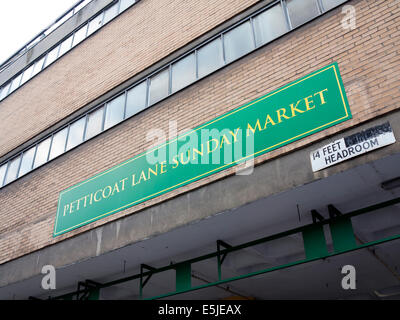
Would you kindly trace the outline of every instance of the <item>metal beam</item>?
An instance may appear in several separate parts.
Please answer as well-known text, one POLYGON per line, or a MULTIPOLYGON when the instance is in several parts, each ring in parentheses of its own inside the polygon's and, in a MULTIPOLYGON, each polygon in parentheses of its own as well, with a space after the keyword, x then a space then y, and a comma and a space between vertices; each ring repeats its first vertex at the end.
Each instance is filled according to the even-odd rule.
POLYGON ((157 269, 145 264, 141 264, 140 269, 140 281, 139 294, 142 299, 143 295, 143 289, 144 287, 148 282, 154 273, 155 271, 156 273, 157 269), (146 269, 149 271, 147 273, 143 270, 146 269), (145 277, 147 278, 144 279, 144 277, 145 277), (143 278, 144 280, 143 282, 143 278))
MULTIPOLYGON (((140 292, 142 297, 142 288, 153 274, 175 269, 177 272, 177 282, 176 291, 151 298, 152 299, 163 298, 178 294, 218 285, 263 274, 330 257, 362 249, 400 239, 400 234, 390 237, 358 245, 356 244, 351 222, 351 218, 396 204, 400 202, 400 197, 394 199, 356 210, 346 214, 341 214, 337 209, 330 205, 331 212, 336 214, 330 215, 330 219, 324 219, 318 222, 307 225, 245 243, 237 246, 231 246, 221 241, 217 242, 217 251, 205 255, 180 262, 171 264, 157 269, 141 264, 141 273, 99 285, 99 288, 104 288, 140 278, 140 292), (218 281, 195 287, 191 287, 189 277, 191 266, 193 263, 217 257, 221 261, 226 254, 263 243, 299 233, 303 234, 306 259, 301 260, 235 277, 222 280, 220 276, 218 281), (330 226, 334 247, 334 252, 329 253, 326 247, 326 242, 323 227, 326 223, 330 226), (146 275, 147 277, 143 284, 143 279, 146 275), (223 245, 224 249, 220 248, 223 245)), ((55 299, 63 299, 69 296, 79 295, 80 291, 78 287, 78 291, 52 298, 55 299)))
POLYGON ((223 247, 226 249, 232 248, 232 246, 221 240, 217 240, 217 251, 218 255, 217 256, 218 274, 218 279, 221 280, 222 278, 222 270, 221 268, 222 264, 226 257, 228 253, 229 252, 223 252, 225 253, 221 254, 221 247, 223 247))

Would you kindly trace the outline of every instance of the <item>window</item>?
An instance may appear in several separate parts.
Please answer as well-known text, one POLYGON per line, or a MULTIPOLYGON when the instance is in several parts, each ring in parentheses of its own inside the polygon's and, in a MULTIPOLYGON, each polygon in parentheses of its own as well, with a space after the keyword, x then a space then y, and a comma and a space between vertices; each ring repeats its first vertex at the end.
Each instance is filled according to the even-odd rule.
POLYGON ((11 82, 9 82, 9 83, 5 85, 2 89, 1 93, 0 94, 0 100, 1 100, 7 96, 8 94, 8 93, 10 86, 11 82))
POLYGON ((103 12, 97 16, 92 20, 89 23, 88 27, 88 31, 87 36, 91 35, 93 33, 97 30, 102 26, 103 12))
POLYGON ((22 76, 22 74, 19 74, 17 77, 12 80, 9 94, 18 88, 20 84, 22 76))
POLYGON ((250 22, 246 22, 231 30, 224 34, 225 51, 226 61, 230 62, 240 57, 254 49, 254 46, 250 22))
POLYGON ((60 56, 61 56, 71 49, 73 36, 70 36, 70 37, 63 41, 60 47, 59 57, 60 56))
POLYGON ((35 155, 36 146, 28 150, 24 152, 23 152, 20 169, 19 172, 18 177, 20 177, 27 173, 27 172, 31 171, 34 157, 35 155))
POLYGON ((75 46, 85 39, 88 25, 86 23, 84 26, 79 29, 79 30, 75 32, 72 46, 75 46))
POLYGON ((37 61, 34 66, 32 77, 34 76, 42 70, 45 58, 44 56, 43 58, 37 61))
POLYGON ((1 166, 0 167, 0 187, 4 186, 3 185, 4 178, 6 169, 7 167, 7 163, 6 163, 1 166))
POLYGON ((303 24, 310 20, 319 15, 318 0, 287 0, 287 6, 291 23, 293 28, 294 28, 303 24))
POLYGON ((49 157, 49 161, 50 160, 56 157, 61 154, 65 151, 65 148, 68 131, 68 127, 67 127, 58 132, 53 135, 53 139, 51 145, 51 149, 49 157))
POLYGON ((130 6, 135 3, 135 0, 121 0, 120 7, 120 12, 121 12, 125 10, 130 6))
POLYGON ((188 85, 196 80, 196 67, 195 54, 193 53, 180 60, 173 64, 172 65, 172 93, 188 85))
POLYGON ((85 127, 86 117, 84 117, 80 119, 71 124, 69 130, 67 146, 66 150, 70 150, 72 148, 80 144, 83 140, 83 136, 85 127))
POLYGON ((131 89, 127 92, 126 114, 126 118, 130 117, 144 109, 146 106, 146 95, 147 85, 146 81, 145 81, 131 89))
POLYGON ((253 20, 254 24, 255 34, 257 46, 263 45, 285 33, 289 31, 282 8, 281 4, 279 4, 258 15, 253 20))
POLYGON ((61 46, 57 46, 57 47, 50 51, 47 56, 45 64, 45 68, 46 67, 57 59, 58 55, 59 47, 61 46))
POLYGON ((33 63, 29 68, 24 71, 22 78, 21 83, 20 85, 24 84, 26 82, 31 78, 34 66, 33 63))
POLYGON ((118 123, 124 119, 124 118, 125 96, 126 95, 122 94, 114 99, 107 103, 106 108, 106 114, 105 118, 104 129, 107 129, 113 126, 118 123))
POLYGON ((47 161, 48 157, 51 140, 51 137, 50 137, 38 144, 33 168, 36 168, 43 164, 47 161))
POLYGON ((149 96, 149 105, 153 104, 159 101, 163 98, 167 96, 169 91, 168 89, 169 77, 169 69, 167 68, 152 77, 151 77, 150 81, 149 96))
POLYGON ((102 106, 102 107, 88 114, 88 119, 86 131, 85 136, 85 140, 89 139, 94 136, 98 134, 102 131, 102 127, 104 110, 104 106, 102 106))
POLYGON ((4 87, 0 87, 0 101, 3 97, 3 93, 5 97, 6 93, 5 95, 5 89, 9 90, 7 89, 9 88, 4 87), (3 92, 4 90, 4 94, 3 92))
POLYGON ((322 0, 322 4, 325 11, 327 11, 347 1, 348 0, 322 0))
POLYGON ((4 184, 7 184, 15 180, 17 177, 20 161, 20 156, 18 156, 18 157, 10 161, 8 167, 6 175, 4 184))
POLYGON ((222 39, 218 38, 201 47, 198 51, 198 72, 200 78, 223 66, 224 62, 223 63, 222 44, 221 40, 222 39))
POLYGON ((107 9, 105 12, 103 24, 105 24, 111 20, 116 16, 118 15, 118 8, 119 4, 117 2, 116 4, 107 9))

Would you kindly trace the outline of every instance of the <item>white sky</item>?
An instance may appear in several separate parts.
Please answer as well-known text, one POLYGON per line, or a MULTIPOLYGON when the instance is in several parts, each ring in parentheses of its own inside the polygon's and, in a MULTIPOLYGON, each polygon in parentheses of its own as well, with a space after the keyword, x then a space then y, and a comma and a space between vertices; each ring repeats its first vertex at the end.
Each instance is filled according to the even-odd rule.
POLYGON ((58 17, 75 4, 79 0, 0 0, 0 64, 24 45, 45 28, 55 21, 58 17))

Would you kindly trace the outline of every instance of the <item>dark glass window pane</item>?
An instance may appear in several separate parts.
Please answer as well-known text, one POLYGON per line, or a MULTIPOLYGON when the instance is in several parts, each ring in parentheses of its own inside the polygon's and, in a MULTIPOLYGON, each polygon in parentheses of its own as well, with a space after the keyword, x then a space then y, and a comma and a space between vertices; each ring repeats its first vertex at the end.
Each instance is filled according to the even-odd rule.
POLYGON ((149 105, 153 104, 159 101, 168 95, 169 72, 168 68, 167 67, 166 69, 151 77, 150 81, 149 96, 149 105))
POLYGON ((123 94, 113 99, 107 103, 106 110, 106 114, 104 128, 105 129, 109 128, 115 125, 120 122, 124 119, 124 115, 125 95, 123 94))
POLYGON ((240 57, 254 49, 254 46, 250 22, 245 22, 224 34, 225 51, 226 61, 230 62, 240 57))
POLYGON ((36 146, 34 146, 34 147, 24 152, 22 156, 22 160, 20 170, 18 175, 19 177, 22 176, 32 170, 33 159, 35 154, 36 146))
POLYGON ((53 139, 51 146, 51 149, 49 159, 50 160, 56 157, 61 154, 65 151, 66 140, 68 131, 68 127, 54 134, 53 139))
POLYGON ((9 164, 6 175, 5 182, 4 184, 7 184, 13 181, 17 178, 18 170, 20 162, 21 157, 20 156, 10 161, 9 164))
POLYGON ((199 77, 202 77, 214 71, 223 66, 223 62, 222 45, 221 40, 222 39, 218 38, 201 47, 198 51, 198 69, 199 77))
POLYGON ((84 117, 80 119, 71 124, 70 127, 68 136, 67 149, 65 150, 69 150, 74 147, 82 143, 83 139, 84 128, 85 128, 86 117, 84 117))
POLYGON ((262 45, 276 38, 289 31, 284 15, 281 4, 275 6, 258 15, 254 19, 254 25, 256 40, 258 46, 262 45))
POLYGON ((126 117, 127 118, 139 112, 145 108, 146 106, 146 96, 147 82, 145 81, 140 84, 134 87, 128 91, 127 96, 126 117))
POLYGON ((322 0, 323 7, 325 11, 327 11, 347 1, 348 0, 322 0))
POLYGON ((98 134, 102 131, 102 125, 104 109, 104 105, 102 107, 88 114, 88 120, 85 138, 86 140, 98 134))
POLYGON ((196 80, 196 71, 195 54, 193 53, 176 62, 172 64, 172 93, 188 85, 196 80))
POLYGON ((287 6, 292 26, 294 28, 307 22, 320 14, 317 2, 319 0, 287 0, 287 6))
POLYGON ((37 150, 34 163, 34 168, 36 168, 41 165, 47 162, 48 155, 51 141, 51 137, 50 137, 38 144, 37 150))

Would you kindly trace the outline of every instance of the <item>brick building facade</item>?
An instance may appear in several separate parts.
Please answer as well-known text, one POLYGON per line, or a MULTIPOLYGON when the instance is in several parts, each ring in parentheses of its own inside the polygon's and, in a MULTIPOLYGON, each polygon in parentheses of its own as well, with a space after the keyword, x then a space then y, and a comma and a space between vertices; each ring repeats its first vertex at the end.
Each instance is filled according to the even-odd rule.
MULTIPOLYGON (((64 128, 83 116, 87 117, 99 106, 145 79, 149 84, 165 65, 172 70, 174 63, 187 53, 196 50, 196 58, 206 42, 223 34, 225 60, 222 66, 174 93, 172 88, 165 97, 91 138, 7 183, 0 189, 0 296, 7 299, 49 296, 40 286, 42 265, 51 264, 61 273, 59 287, 51 295, 55 296, 74 291, 78 282, 88 279, 103 283, 120 276, 139 273, 141 264, 160 266, 202 255, 218 240, 230 240, 236 245, 260 236, 266 236, 310 223, 313 209, 327 217, 326 205, 333 204, 345 213, 399 197, 399 188, 383 194, 381 184, 399 177, 399 146, 398 142, 317 172, 311 170, 310 152, 341 138, 389 121, 397 139, 400 133, 398 107, 400 103, 399 74, 400 1, 396 0, 308 0, 272 1, 268 0, 182 1, 140 0, 132 3, 112 19, 0 101, 0 165, 11 166, 12 160, 64 128), (55 237, 53 231, 60 192, 143 152, 155 145, 148 133, 153 129, 170 130, 170 121, 176 121, 178 134, 201 125, 334 62, 338 65, 353 118, 255 158, 255 170, 251 176, 235 175, 236 167, 227 169, 55 237), (228 62, 228 32, 250 20, 256 38, 254 47, 228 62), (282 11, 269 27, 285 24, 285 30, 263 43, 257 43, 257 31, 262 22, 258 15, 277 8, 282 11), (263 201, 287 201, 284 195, 298 202, 290 216, 261 214, 263 201), (223 228, 228 215, 238 216, 231 226, 226 221, 225 239, 206 222, 216 218, 215 229, 223 228), (109 267, 90 274, 102 260, 109 267), (171 241, 172 251, 161 249, 171 241), (239 228, 241 219, 247 220, 243 229, 239 228), (350 191, 341 196, 337 189, 350 191), (252 211, 258 211, 252 224, 252 211), (74 268, 85 270, 81 276, 74 268), (192 226, 197 230, 190 236, 192 226), (349 25, 353 16, 355 25, 349 25)), ((306 290, 305 296, 335 298, 349 297, 378 298, 371 293, 387 290, 398 285, 399 243, 394 240, 374 256, 368 247, 354 253, 364 252, 368 259, 386 261, 377 268, 383 268, 381 283, 366 283, 353 292, 334 289, 325 291, 317 286, 306 290)), ((116 2, 94 0, 59 27, 57 37, 45 49, 34 47, 0 73, 2 91, 8 82, 100 12, 106 12, 116 2)), ((196 291, 201 298, 224 298, 237 295, 256 298, 299 297, 301 289, 292 294, 277 286, 278 296, 266 294, 259 288, 252 290, 241 280, 236 283, 236 290, 196 291)), ((358 231, 362 236, 356 238, 358 245, 383 238, 369 239, 371 225, 380 225, 378 214, 358 231)), ((392 216, 398 208, 393 206, 384 226, 370 233, 376 235, 399 228, 400 221, 392 216)), ((109 298, 139 298, 137 284, 135 294, 122 294, 111 286, 100 290, 100 297, 109 298)), ((200 274, 210 283, 216 282, 205 267, 192 265, 192 288, 200 274)), ((269 266, 270 262, 245 257, 239 259, 253 261, 246 269, 246 274, 253 272, 258 264, 269 266)), ((226 273, 240 276, 233 260, 227 254, 226 273)), ((171 292, 160 290, 166 280, 149 289, 148 297, 171 292)), ((369 263, 363 258, 354 257, 353 265, 360 261, 360 268, 369 263)), ((273 271, 267 280, 275 281, 273 271)), ((333 280, 329 276, 321 285, 333 280)), ((335 255, 330 259, 345 259, 335 255)))

